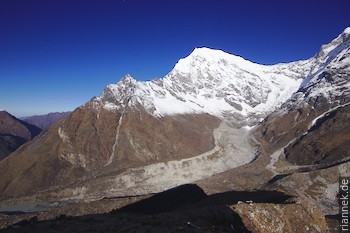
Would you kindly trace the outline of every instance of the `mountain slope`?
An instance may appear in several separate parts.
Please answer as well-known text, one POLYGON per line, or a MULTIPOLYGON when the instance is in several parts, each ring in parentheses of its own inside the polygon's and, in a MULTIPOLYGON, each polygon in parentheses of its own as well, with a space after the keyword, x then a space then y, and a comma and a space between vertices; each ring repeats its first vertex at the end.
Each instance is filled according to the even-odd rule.
POLYGON ((36 126, 42 129, 46 129, 47 128, 54 123, 69 115, 71 113, 69 112, 53 112, 55 113, 51 113, 44 115, 39 115, 27 117, 23 119, 23 121, 36 126))
POLYGON ((298 193, 298 195, 309 197, 320 205, 326 213, 333 214, 338 212, 336 198, 339 176, 350 176, 350 139, 350 115, 350 28, 346 28, 344 32, 329 44, 322 46, 321 51, 312 58, 315 66, 306 78, 298 91, 279 109, 270 115, 254 130, 254 134, 261 143, 268 154, 273 154, 269 168, 276 173, 288 174, 274 183, 272 187, 281 187, 298 193))
POLYGON ((329 44, 322 46, 320 52, 310 59, 315 66, 303 82, 299 90, 293 94, 291 98, 282 105, 282 107, 267 117, 258 129, 261 134, 256 136, 269 143, 269 147, 275 148, 285 146, 295 138, 298 137, 306 138, 308 133, 313 131, 320 126, 325 119, 331 114, 342 108, 346 108, 350 100, 350 84, 349 80, 350 70, 350 28, 343 30, 345 31, 329 44))
MULTIPOLYGON (((322 53, 307 60, 270 66, 263 66, 223 52, 206 48, 196 49, 187 57, 179 61, 171 72, 163 78, 147 82, 139 82, 127 75, 116 84, 109 84, 102 93, 74 111, 68 117, 53 125, 49 129, 8 158, 0 162, 0 191, 4 197, 14 195, 26 195, 41 191, 42 198, 61 199, 96 199, 113 196, 124 196, 157 192, 185 183, 192 182, 249 163, 259 155, 259 150, 254 138, 249 135, 249 129, 277 109, 273 114, 267 117, 258 129, 254 131, 265 150, 272 152, 284 145, 304 130, 317 115, 308 115, 307 121, 296 122, 290 131, 290 119, 295 119, 298 111, 293 106, 289 111, 288 107, 298 103, 304 106, 298 99, 302 95, 308 96, 321 107, 327 104, 307 94, 319 72, 321 67, 328 71, 327 67, 333 64, 339 66, 348 64, 346 59, 338 56, 348 56, 346 41, 348 37, 340 35, 345 41, 340 40, 333 43, 334 49, 329 50, 330 46, 322 47, 322 53), (284 116, 282 120, 273 116, 284 116), (285 130, 277 132, 276 128, 285 130), (278 109, 283 102, 282 108, 278 109)), ((334 75, 345 75, 342 69, 336 68, 334 75)))
POLYGON ((4 158, 14 151, 23 144, 38 135, 42 131, 37 127, 27 123, 16 118, 5 111, 0 111, 0 160, 4 158))

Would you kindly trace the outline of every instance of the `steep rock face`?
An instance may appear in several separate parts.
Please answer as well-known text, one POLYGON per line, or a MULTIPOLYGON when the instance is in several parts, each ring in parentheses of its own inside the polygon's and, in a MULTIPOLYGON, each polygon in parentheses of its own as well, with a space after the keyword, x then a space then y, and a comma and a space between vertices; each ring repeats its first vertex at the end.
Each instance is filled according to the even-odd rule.
POLYGON ((39 115, 28 117, 22 120, 28 123, 36 126, 42 129, 46 129, 47 128, 54 123, 69 115, 71 113, 69 112, 54 112, 56 113, 51 113, 44 115, 39 115))
POLYGON ((4 158, 14 151, 23 144, 38 135, 42 131, 37 127, 22 121, 11 115, 5 111, 0 111, 0 160, 4 158))
POLYGON ((344 159, 350 156, 350 106, 348 105, 343 107, 339 107, 331 110, 314 121, 315 123, 308 129, 307 133, 298 138, 285 149, 286 159, 294 164, 302 165, 321 164, 330 164, 336 161, 344 159))
POLYGON ((186 115, 168 116, 161 118, 156 118, 141 110, 134 109, 124 110, 120 113, 116 113, 103 109, 97 111, 89 109, 92 107, 88 104, 78 109, 66 119, 62 123, 58 128, 58 132, 62 142, 60 147, 59 156, 75 165, 83 167, 87 170, 124 168, 156 161, 164 161, 189 157, 210 150, 214 145, 211 131, 219 125, 220 120, 207 114, 195 115, 186 115))

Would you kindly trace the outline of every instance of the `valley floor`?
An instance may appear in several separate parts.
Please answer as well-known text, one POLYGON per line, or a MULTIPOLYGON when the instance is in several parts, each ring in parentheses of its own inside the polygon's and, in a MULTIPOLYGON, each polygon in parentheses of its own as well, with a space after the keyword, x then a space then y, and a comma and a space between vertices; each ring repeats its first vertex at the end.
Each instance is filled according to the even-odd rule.
MULTIPOLYGON (((292 221, 288 216, 295 214, 304 214, 309 210, 304 205, 296 203, 292 197, 281 192, 271 191, 240 192, 232 191, 210 195, 206 195, 199 186, 192 184, 178 187, 132 203, 128 205, 125 204, 136 200, 124 199, 102 200, 98 202, 83 205, 77 204, 70 211, 79 209, 91 213, 83 215, 74 216, 73 211, 69 214, 62 214, 58 208, 45 212, 22 215, 23 220, 2 230, 1 232, 122 232, 249 232, 253 229, 263 232, 263 227, 259 221, 251 223, 249 213, 255 212, 256 217, 269 221, 268 228, 270 232, 279 232, 278 226, 283 226, 292 221), (101 205, 106 207, 106 213, 93 214, 93 210, 101 209, 101 205), (107 211, 112 206, 119 202, 119 210, 107 211), (269 208, 271 216, 265 216, 261 210, 269 208), (276 215, 273 210, 277 210, 283 217, 276 215)), ((307 214, 304 221, 296 222, 295 227, 309 226, 311 231, 319 227, 320 232, 325 232, 323 223, 318 221, 320 216, 315 212, 314 220, 310 220, 307 214)))
MULTIPOLYGON (((267 202, 258 200, 262 193, 256 190, 270 189, 279 173, 280 169, 288 165, 281 163, 281 157, 268 156, 248 134, 247 129, 234 130, 224 123, 214 131, 215 147, 210 151, 192 158, 150 165, 141 168, 131 169, 121 176, 126 181, 124 189, 140 196, 123 195, 112 189, 107 198, 86 203, 80 201, 76 198, 77 203, 59 202, 50 206, 48 210, 25 214, 0 214, 0 227, 5 232, 30 232, 37 230, 48 232, 68 232, 72 230, 79 232, 109 231, 128 232, 132 231, 144 232, 231 232, 239 228, 241 233, 247 230, 235 211, 226 206, 236 205, 241 201, 267 202), (210 204, 205 204, 195 201, 174 207, 161 213, 146 214, 142 213, 129 213, 112 211, 133 203, 141 201, 150 197, 149 193, 159 192, 177 185, 194 182, 205 195, 209 195, 210 204), (131 196, 123 198, 115 198, 116 192, 121 196, 131 196), (220 196, 224 199, 210 199, 211 196, 220 196), (140 189, 140 184, 146 188, 137 193, 140 189), (185 206, 191 206, 191 208, 182 208, 185 206), (136 177, 141 173, 143 177, 136 177), (141 179, 141 183, 134 182, 141 179)), ((336 220, 330 220, 330 226, 335 229, 337 224, 336 220)), ((271 196, 268 202, 277 202, 276 197, 271 196)), ((292 195, 298 195, 292 191, 292 195)))

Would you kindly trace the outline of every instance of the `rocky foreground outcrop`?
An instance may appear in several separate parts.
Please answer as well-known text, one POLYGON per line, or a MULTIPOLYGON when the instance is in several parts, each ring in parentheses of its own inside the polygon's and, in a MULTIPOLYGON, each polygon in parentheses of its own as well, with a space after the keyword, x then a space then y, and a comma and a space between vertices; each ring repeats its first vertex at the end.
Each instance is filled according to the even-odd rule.
POLYGON ((304 201, 300 201, 293 204, 287 204, 283 205, 279 204, 261 203, 250 203, 252 204, 243 203, 237 204, 232 207, 239 215, 242 219, 242 221, 245 226, 250 232, 263 233, 267 232, 272 233, 278 233, 282 232, 287 233, 312 232, 328 232, 328 228, 322 212, 315 206, 313 206, 304 201))

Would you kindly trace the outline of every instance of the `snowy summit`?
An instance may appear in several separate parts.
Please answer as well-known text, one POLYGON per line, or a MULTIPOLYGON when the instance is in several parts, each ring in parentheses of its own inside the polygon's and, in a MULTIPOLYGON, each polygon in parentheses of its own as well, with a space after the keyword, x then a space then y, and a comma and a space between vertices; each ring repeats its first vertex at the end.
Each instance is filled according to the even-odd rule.
POLYGON ((301 84, 305 85, 319 72, 348 47, 350 27, 329 44, 322 46, 320 53, 307 60, 275 65, 263 65, 257 64, 240 57, 217 50, 206 48, 197 48, 188 56, 179 60, 171 72, 163 78, 145 82, 137 81, 128 75, 115 84, 108 85, 102 94, 93 100, 93 106, 97 109, 101 107, 112 111, 120 111, 120 108, 142 106, 145 111, 157 117, 161 117, 166 115, 183 114, 206 113, 222 118, 235 120, 249 126, 256 124, 260 118, 273 111, 289 98, 299 89, 301 84))

